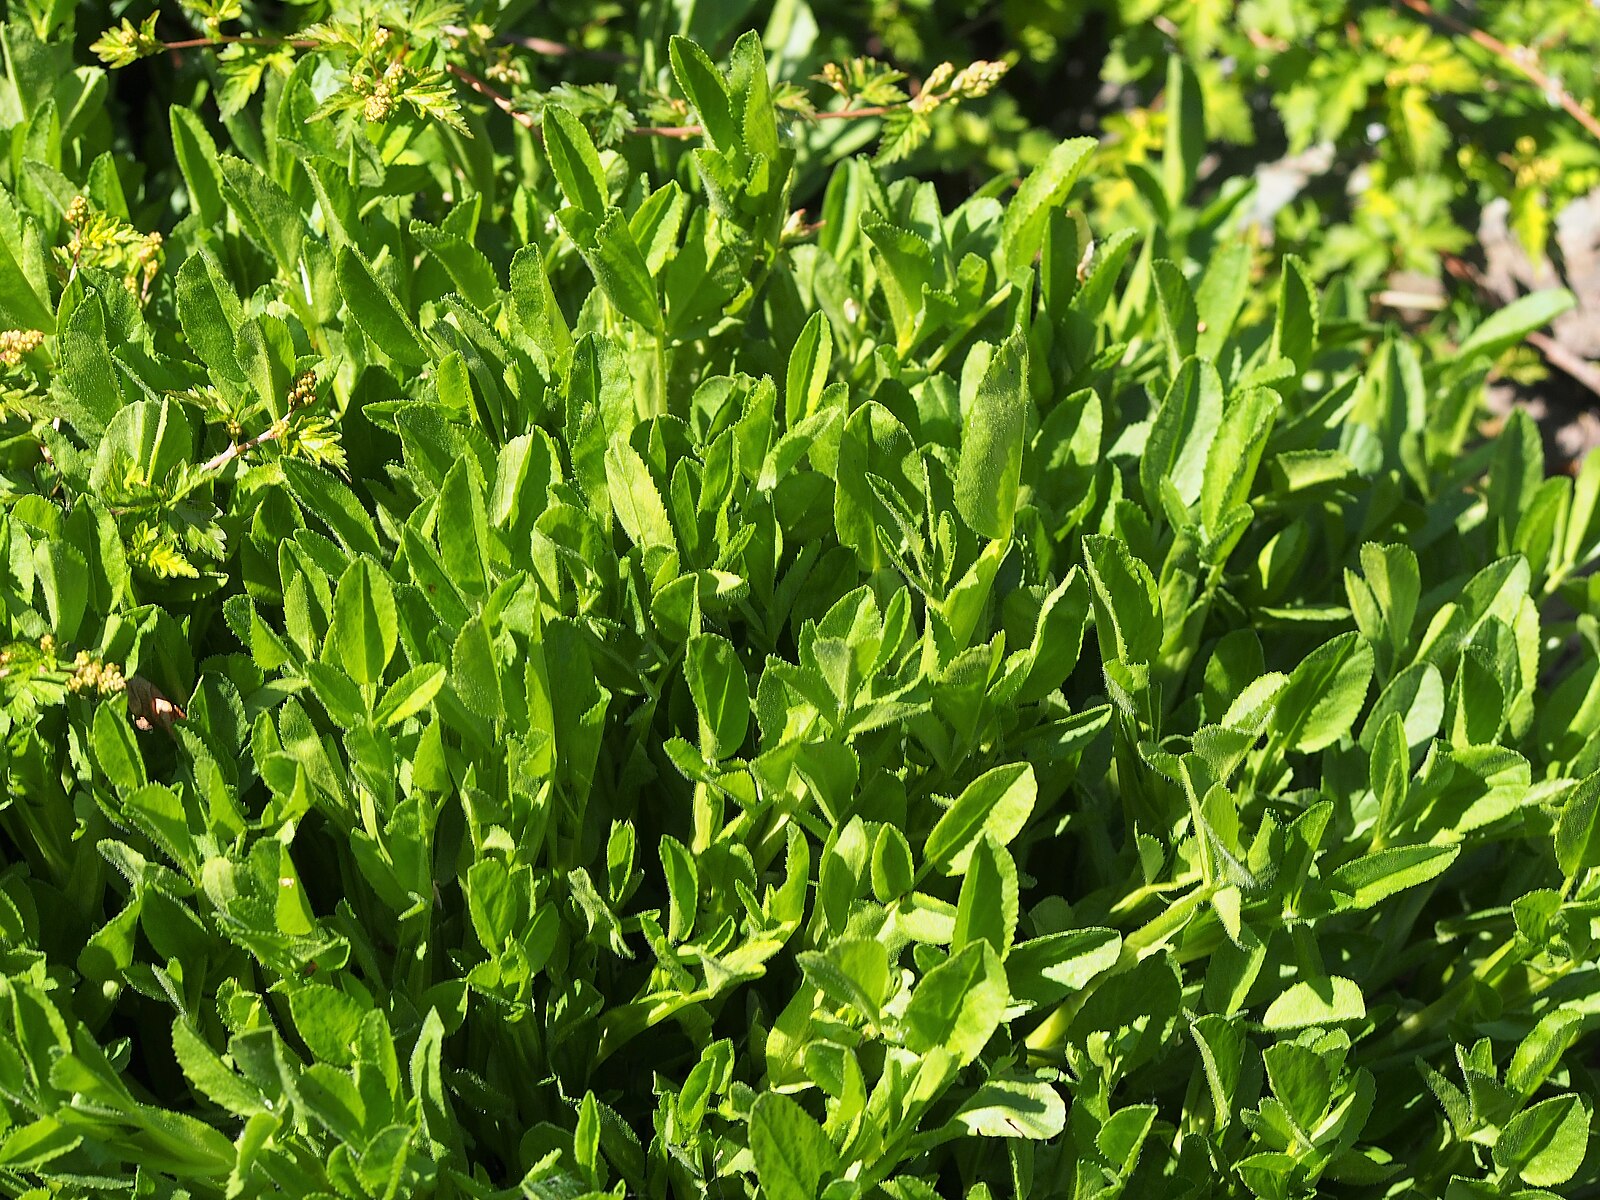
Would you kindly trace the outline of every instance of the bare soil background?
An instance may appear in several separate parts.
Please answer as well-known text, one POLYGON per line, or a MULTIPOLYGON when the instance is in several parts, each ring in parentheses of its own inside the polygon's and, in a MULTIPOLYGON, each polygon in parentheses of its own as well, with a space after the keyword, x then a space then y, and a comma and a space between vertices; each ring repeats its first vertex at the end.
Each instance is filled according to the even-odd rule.
POLYGON ((1576 306, 1553 323, 1547 334, 1536 342, 1550 368, 1547 378, 1532 387, 1504 379, 1490 385, 1489 404, 1502 414, 1519 405, 1537 420, 1543 434, 1550 468, 1571 471, 1600 443, 1600 193, 1600 188, 1570 205, 1556 219, 1549 262, 1533 264, 1507 226, 1507 203, 1498 200, 1485 209, 1478 232, 1484 265, 1474 281, 1502 305, 1531 290, 1564 286, 1578 298, 1576 306))

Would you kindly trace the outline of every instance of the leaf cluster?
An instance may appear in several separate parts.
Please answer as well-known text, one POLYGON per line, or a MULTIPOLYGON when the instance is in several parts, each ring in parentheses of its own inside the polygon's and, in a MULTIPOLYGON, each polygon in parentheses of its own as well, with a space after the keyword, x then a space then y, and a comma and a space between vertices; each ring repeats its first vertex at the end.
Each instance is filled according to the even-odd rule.
POLYGON ((827 168, 816 226, 794 213, 803 150, 785 137, 762 39, 743 35, 723 62, 681 37, 660 58, 705 136, 637 152, 600 146, 569 108, 472 140, 435 121, 359 138, 318 114, 328 79, 304 56, 220 130, 176 107, 166 125, 183 208, 145 295, 102 266, 52 270, 74 195, 136 230, 166 204, 56 107, 105 75, 53 76, 0 176, 0 310, 38 336, 9 368, 27 401, 0 428, 0 1192, 164 1197, 927 1196, 1542 1196, 1593 1188, 1591 1046, 1600 829, 1598 458, 1575 478, 1549 478, 1531 422, 1477 436, 1482 384, 1499 356, 1571 301, 1541 292, 1439 349, 1369 320, 1354 288, 1321 288, 1298 258, 1276 270, 1236 228, 1237 190, 1196 207, 1200 128, 1182 103, 1141 192, 1174 218, 1152 233, 1089 221, 1079 199, 1097 169, 1092 139, 1061 141, 1026 178, 949 201, 854 154, 827 168))

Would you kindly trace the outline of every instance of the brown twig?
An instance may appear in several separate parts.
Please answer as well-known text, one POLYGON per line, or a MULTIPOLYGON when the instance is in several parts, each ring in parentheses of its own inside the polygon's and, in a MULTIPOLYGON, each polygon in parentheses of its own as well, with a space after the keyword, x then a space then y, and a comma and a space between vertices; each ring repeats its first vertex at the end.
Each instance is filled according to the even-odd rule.
POLYGON ((1527 341, 1537 349, 1553 365, 1596 395, 1600 397, 1600 367, 1569 350, 1547 334, 1536 331, 1527 334, 1527 341))
MULTIPOLYGON (((477 76, 454 64, 446 63, 446 70, 530 130, 537 133, 541 123, 537 118, 517 108, 513 101, 477 76)), ((685 139, 703 136, 705 132, 703 124, 693 123, 674 126, 635 126, 627 132, 633 136, 650 136, 685 139)), ((806 119, 813 120, 865 119, 886 116, 894 106, 870 106, 854 109, 844 109, 810 114, 806 119)))
POLYGON ((636 126, 628 131, 633 136, 651 136, 684 139, 702 136, 704 132, 704 126, 697 123, 677 126, 636 126))
POLYGON ((1532 50, 1512 47, 1489 34, 1444 13, 1436 12, 1422 0, 1396 0, 1404 7, 1458 35, 1466 37, 1492 54, 1540 88, 1546 96, 1565 110, 1596 140, 1600 142, 1600 119, 1583 107, 1574 96, 1563 87, 1560 82, 1537 65, 1532 50))
POLYGON ((228 448, 211 458, 200 467, 201 471, 209 472, 225 466, 228 462, 280 437, 287 431, 287 422, 280 419, 260 434, 242 443, 231 444, 228 448))
POLYGON ((1379 292, 1373 297, 1374 302, 1385 307, 1397 309, 1412 309, 1432 311, 1440 311, 1447 305, 1443 297, 1429 294, 1390 289, 1379 292))
MULTIPOLYGON (((583 56, 605 61, 624 63, 633 61, 629 55, 611 51, 597 50, 574 46, 534 36, 495 32, 492 36, 495 41, 520 47, 547 57, 583 56)), ((471 31, 464 27, 455 25, 442 25, 441 31, 451 37, 462 39, 471 37, 471 31)))
POLYGON ((454 64, 446 62, 446 70, 466 84, 470 88, 487 98, 504 112, 526 128, 536 133, 540 131, 540 122, 530 115, 518 109, 510 99, 473 74, 454 64))
MULTIPOLYGON (((869 106, 864 108, 835 110, 806 114, 803 119, 813 121, 849 119, 864 119, 886 116, 894 106, 869 106)), ((637 126, 628 132, 637 136, 656 136, 676 138, 690 138, 704 135, 704 127, 698 123, 676 126, 637 126)))
MULTIPOLYGON (((1541 353, 1548 363, 1596 395, 1600 397, 1600 366, 1574 353, 1545 333, 1534 331, 1526 335, 1526 341, 1541 353)), ((1483 295, 1495 297, 1482 273, 1474 264, 1458 256, 1446 253, 1441 258, 1448 272, 1457 278, 1469 283, 1483 295)))
POLYGON ((275 46, 284 45, 298 49, 309 49, 317 47, 320 43, 307 39, 288 39, 266 36, 234 35, 223 35, 213 38, 198 38, 160 43, 163 49, 169 51, 205 48, 232 45, 252 45, 275 46))

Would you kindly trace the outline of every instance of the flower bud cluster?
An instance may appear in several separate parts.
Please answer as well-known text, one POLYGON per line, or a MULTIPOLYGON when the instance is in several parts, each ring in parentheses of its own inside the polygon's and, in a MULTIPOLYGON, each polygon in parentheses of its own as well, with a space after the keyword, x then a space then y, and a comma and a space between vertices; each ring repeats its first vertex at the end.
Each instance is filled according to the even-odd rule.
POLYGON ((381 81, 374 86, 374 90, 367 97, 363 106, 363 115, 368 122, 380 122, 386 120, 394 108, 393 89, 385 82, 381 81))
POLYGON ((67 683, 68 690, 75 694, 95 693, 101 696, 108 696, 123 692, 126 687, 126 681, 121 669, 116 663, 104 663, 87 651, 78 651, 72 666, 72 674, 67 683))
POLYGON ((976 61, 957 74, 950 88, 951 94, 966 99, 978 98, 987 95, 1005 75, 1009 68, 1007 63, 998 61, 976 61))
POLYGON ((366 93, 362 109, 363 115, 367 121, 376 123, 386 120, 393 112, 398 102, 406 67, 397 60, 388 64, 381 76, 369 84, 364 78, 359 77, 351 82, 357 91, 366 93))
POLYGON ((37 330, 9 329, 0 332, 0 362, 9 367, 18 366, 25 355, 38 348, 44 340, 44 334, 37 330))
POLYGON ((287 394, 287 406, 291 411, 309 406, 315 402, 318 381, 315 370, 308 370, 300 374, 295 380, 287 394))
POLYGON ((509 48, 503 47, 496 50, 492 59, 486 69, 486 75, 492 81, 506 86, 515 87, 525 86, 528 82, 528 75, 521 61, 514 56, 509 48))

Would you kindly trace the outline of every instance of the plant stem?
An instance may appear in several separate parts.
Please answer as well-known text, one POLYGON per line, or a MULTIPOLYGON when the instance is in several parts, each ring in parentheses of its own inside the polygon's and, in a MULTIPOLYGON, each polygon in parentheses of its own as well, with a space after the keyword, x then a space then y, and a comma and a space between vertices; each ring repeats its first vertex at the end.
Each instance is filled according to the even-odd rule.
POLYGON ((221 468, 233 459, 282 436, 287 430, 287 421, 276 421, 266 430, 245 442, 233 444, 204 463, 199 469, 203 472, 208 472, 221 468))
MULTIPOLYGON (((1600 366, 1570 351, 1548 335, 1534 330, 1526 335, 1527 342, 1541 352, 1550 364, 1593 393, 1600 397, 1600 366)), ((1493 291, 1482 273, 1474 264, 1454 254, 1444 253, 1441 260, 1447 272, 1470 283, 1482 296, 1499 303, 1504 303, 1504 298, 1493 291)))
MULTIPOLYGON (((894 106, 880 106, 834 110, 810 114, 803 119, 813 121, 855 119, 864 119, 884 116, 893 110, 894 106)), ((687 139, 704 135, 704 126, 699 124, 688 124, 677 126, 637 126, 629 132, 637 136, 655 136, 687 139)))
POLYGON ((270 46, 285 45, 298 49, 313 49, 321 43, 307 39, 290 39, 268 36, 238 35, 223 35, 213 38, 198 38, 160 43, 165 51, 174 51, 232 45, 257 45, 270 46))
POLYGON ((473 74, 452 63, 446 63, 446 70, 464 82, 473 90, 488 99, 504 112, 526 128, 535 133, 540 132, 540 122, 530 115, 518 109, 510 99, 473 74))
MULTIPOLYGON (((604 61, 624 63, 633 61, 630 56, 616 52, 597 50, 574 46, 539 37, 495 32, 492 36, 494 41, 517 46, 547 57, 584 56, 604 61)), ((468 38, 472 33, 464 27, 456 25, 442 25, 441 31, 451 37, 468 38)))

